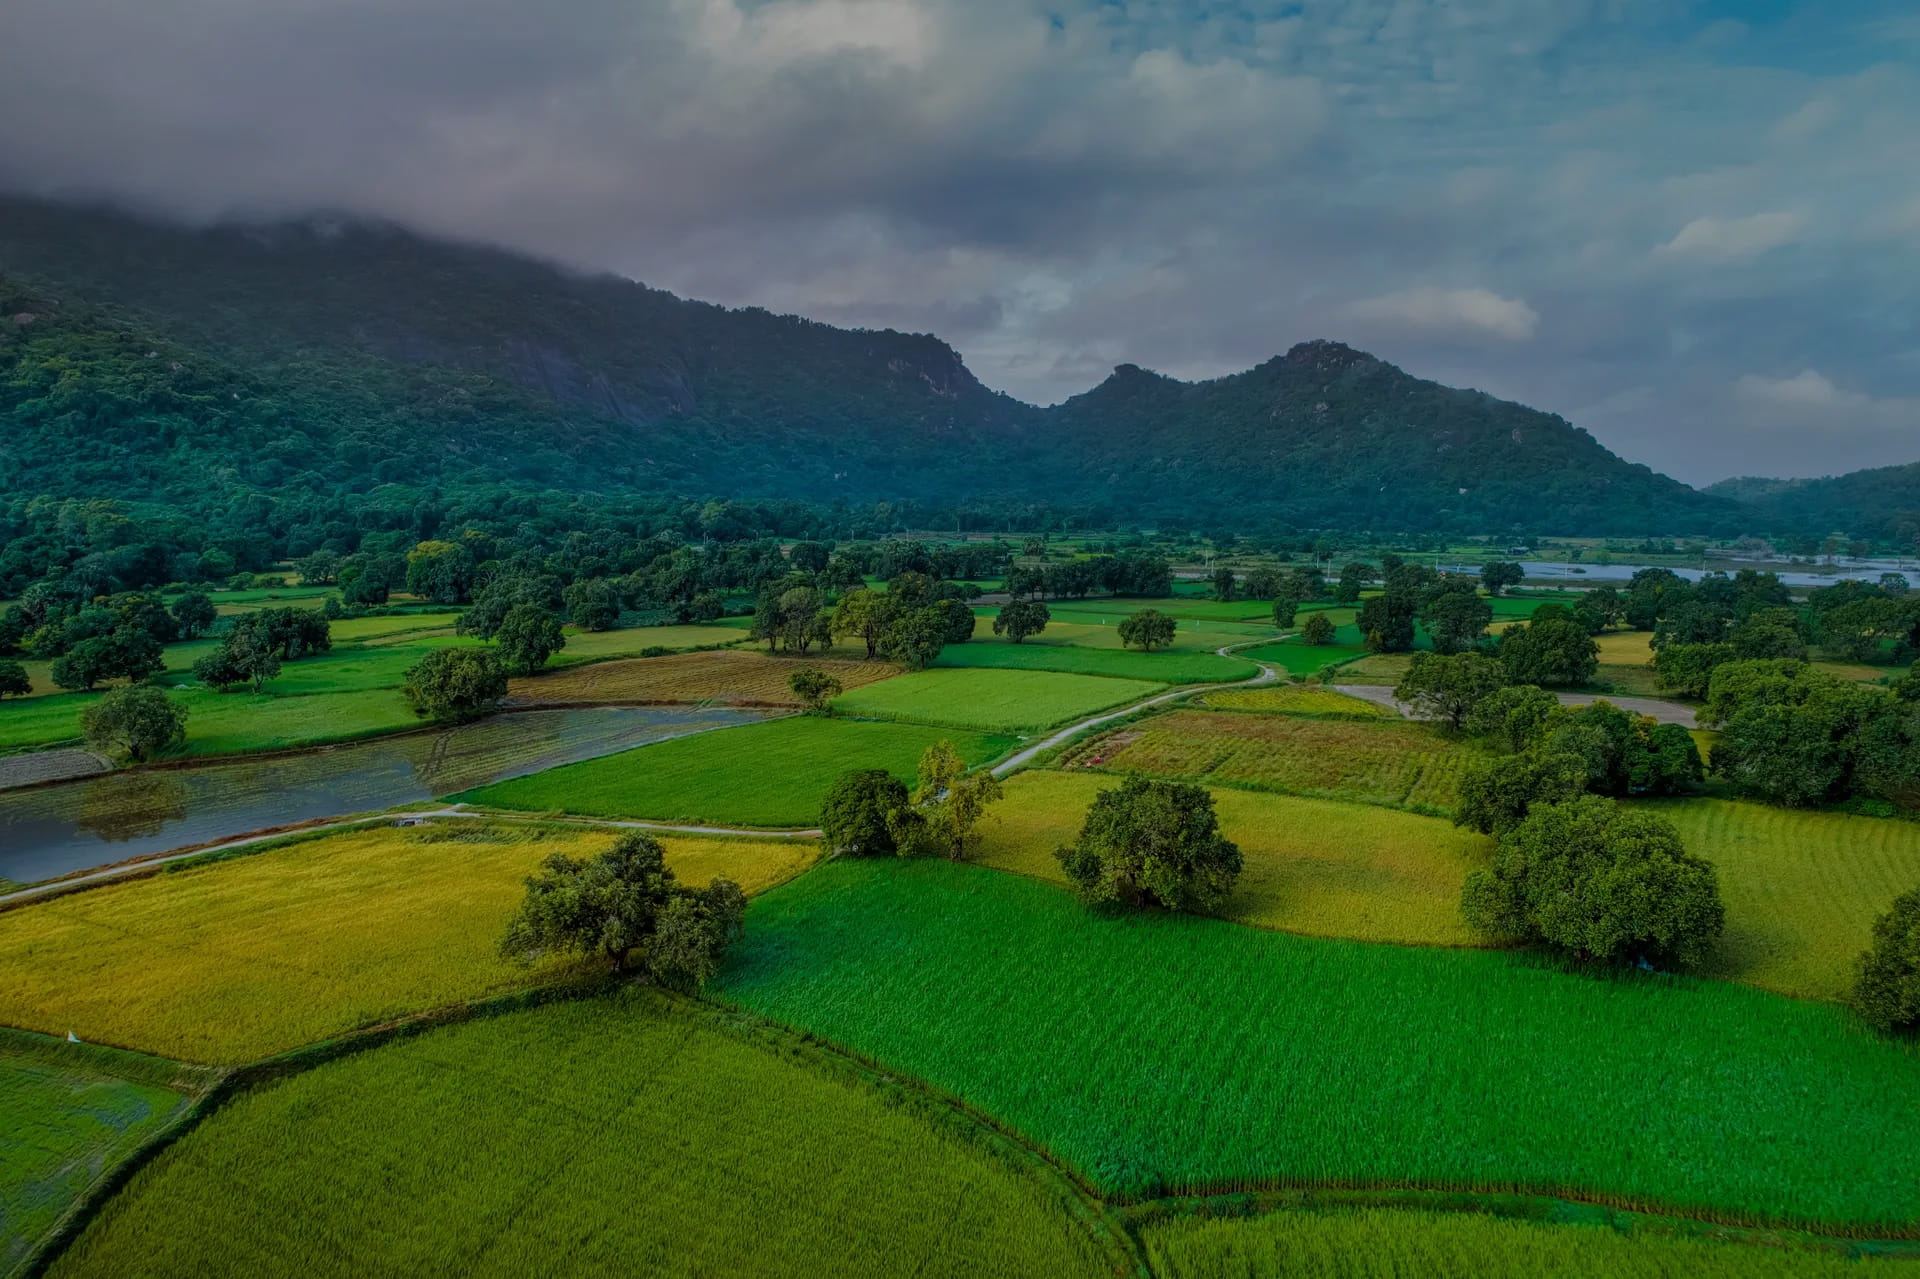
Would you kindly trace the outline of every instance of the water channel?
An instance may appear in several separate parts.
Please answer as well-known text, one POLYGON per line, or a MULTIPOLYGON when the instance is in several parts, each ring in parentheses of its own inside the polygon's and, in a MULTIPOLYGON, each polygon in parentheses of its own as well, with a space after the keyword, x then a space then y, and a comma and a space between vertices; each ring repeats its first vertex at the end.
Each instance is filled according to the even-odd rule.
POLYGON ((171 769, 123 771, 0 795, 0 879, 26 884, 139 856, 239 835, 254 830, 410 803, 686 734, 764 719, 763 713, 735 709, 634 707, 531 711, 505 714, 440 732, 374 739, 291 755, 171 769))

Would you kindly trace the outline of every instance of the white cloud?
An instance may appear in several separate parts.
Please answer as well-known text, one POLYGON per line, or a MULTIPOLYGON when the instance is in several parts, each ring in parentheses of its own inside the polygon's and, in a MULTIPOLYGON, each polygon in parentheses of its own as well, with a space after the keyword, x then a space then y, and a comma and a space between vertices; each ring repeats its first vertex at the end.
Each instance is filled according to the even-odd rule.
POLYGON ((1775 379, 1749 374, 1738 379, 1733 387, 1737 401, 1763 423, 1790 426, 1821 425, 1912 429, 1920 438, 1920 398, 1878 397, 1841 387, 1819 371, 1808 367, 1792 377, 1775 379))
POLYGON ((1688 223, 1670 240, 1656 249, 1657 255, 1713 262, 1735 262, 1750 259, 1793 241, 1804 227, 1805 219, 1795 212, 1769 212, 1734 218, 1699 217, 1688 223))
POLYGON ((1522 299, 1503 297, 1483 288, 1442 289, 1429 287, 1409 289, 1354 302, 1345 309, 1352 319, 1363 322, 1379 322, 1388 327, 1420 331, 1435 337, 1492 337, 1511 342, 1527 341, 1534 335, 1541 317, 1522 299))

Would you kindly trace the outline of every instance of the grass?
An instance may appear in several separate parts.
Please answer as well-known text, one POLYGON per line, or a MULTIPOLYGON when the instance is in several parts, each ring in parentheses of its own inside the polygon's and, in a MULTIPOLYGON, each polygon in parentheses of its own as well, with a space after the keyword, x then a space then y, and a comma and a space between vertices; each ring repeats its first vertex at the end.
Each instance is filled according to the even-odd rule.
POLYGON ((1159 775, 1406 808, 1429 813, 1449 813, 1457 802, 1459 781, 1476 752, 1439 736, 1431 726, 1384 718, 1365 722, 1287 715, 1255 715, 1227 711, 1175 710, 1138 721, 1077 747, 1064 761, 1071 766, 1095 766, 1113 772, 1139 771, 1159 775))
POLYGON ((925 670, 849 691, 833 702, 837 713, 876 719, 900 720, 987 731, 1031 733, 1166 691, 1163 685, 1145 681, 1022 669, 958 668, 925 670))
MULTIPOLYGON (((1246 865, 1223 913, 1237 922, 1309 935, 1435 946, 1476 945, 1482 940, 1461 922, 1458 903, 1465 873, 1483 861, 1489 841, 1437 819, 1375 807, 1282 795, 1217 788, 1212 791, 1223 832, 1240 846, 1246 865)), ((1064 884, 1055 849, 1073 841, 1096 792, 1117 785, 1117 779, 1082 773, 1027 771, 1008 780, 1004 800, 989 811, 975 859, 986 866, 1064 884)))
POLYGON ((1411 665, 1412 653, 1381 653, 1363 655, 1348 665, 1342 666, 1336 673, 1336 682, 1343 684, 1397 686, 1411 665))
POLYGON ((1215 709, 1303 715, 1343 716, 1369 719, 1396 718, 1394 712, 1384 706, 1325 688, 1301 685, 1272 685, 1255 688, 1223 690, 1206 693, 1195 699, 1195 704, 1215 709))
POLYGON ((34 1247, 102 1177, 183 1112, 212 1081, 209 1075, 152 1058, 0 1029, 0 1146, 8 1152, 0 1164, 0 1273, 12 1273, 34 1247))
MULTIPOLYGON (((1044 631, 1023 641, 1026 646, 1063 646, 1125 650, 1117 631, 1118 623, 1132 611, 1128 609, 1089 610, 1057 613, 1044 631)), ((1275 637, 1276 632, 1270 624, 1247 624, 1225 621, 1198 621, 1188 618, 1178 618, 1170 653, 1212 653, 1222 646, 1275 637)), ((990 634, 990 619, 998 614, 997 608, 989 606, 974 609, 981 622, 977 630, 982 637, 990 634)))
POLYGON ((1679 1237, 1644 1229, 1625 1234, 1607 1224, 1553 1224, 1470 1213, 1369 1206, 1364 1208, 1277 1212, 1251 1218, 1190 1216, 1149 1224, 1139 1232, 1155 1273, 1165 1279, 1395 1279, 1416 1275, 1424 1279, 1538 1279, 1542 1276, 1605 1276, 1612 1279, 1852 1279, 1878 1275, 1911 1277, 1920 1267, 1908 1262, 1857 1262, 1842 1255, 1679 1237))
MULTIPOLYGON (((421 724, 394 689, 375 689, 290 697, 245 693, 219 694, 205 689, 184 689, 171 694, 189 710, 184 756, 206 756, 270 750, 342 740, 415 727, 421 724)), ((65 694, 0 705, 0 751, 45 747, 78 741, 80 712, 95 694, 65 694)))
POLYGON ((977 638, 965 644, 950 646, 942 651, 936 666, 1049 671, 1154 681, 1170 684, 1225 682, 1249 678, 1258 672, 1251 663, 1210 653, 1141 652, 983 640, 977 638))
POLYGON ((1853 960, 1868 943, 1872 923, 1900 893, 1920 888, 1920 823, 1790 809, 1730 800, 1696 799, 1658 804, 1656 810, 1676 824, 1688 849, 1711 860, 1718 870, 1729 921, 1721 949, 1710 972, 1798 997, 1841 999, 1851 983, 1853 960))
POLYGON ((1920 1053, 1870 1035, 1840 1011, 1723 983, 1573 974, 1519 955, 1308 939, 1201 918, 1145 912, 1103 917, 1046 884, 941 860, 832 861, 757 900, 714 993, 726 1000, 952 1090, 1119 1196, 1296 1182, 1558 1192, 1753 1218, 1811 1219, 1871 1230, 1908 1229, 1920 1220, 1920 1053))
MULTIPOLYGON (((1239 651, 1243 656, 1281 668, 1290 675, 1300 677, 1315 675, 1327 667, 1365 656, 1365 650, 1356 643, 1338 643, 1326 645, 1311 645, 1296 637, 1273 644, 1239 651)), ((1340 676, 1343 680, 1347 671, 1341 670, 1340 676)))
MULTIPOLYGON (((203 1062, 240 1063, 350 1030, 573 972, 564 962, 528 971, 495 955, 496 940, 523 896, 522 881, 551 852, 586 857, 612 843, 612 831, 544 828, 462 821, 404 829, 387 826, 302 840, 265 852, 199 864, 0 912, 0 969, 15 975, 0 990, 0 1022, 203 1062)), ((684 882, 700 884, 724 873, 754 893, 799 872, 819 851, 810 841, 737 841, 666 835, 669 863, 684 882)))
POLYGON ((566 647, 552 659, 557 666, 618 656, 635 656, 645 649, 655 647, 685 650, 739 642, 743 637, 738 629, 714 625, 670 625, 654 627, 638 627, 597 632, 584 632, 572 627, 566 628, 566 647))
POLYGON ((142 1170, 51 1270, 53 1274, 305 1275, 756 1274, 891 1276, 1110 1275, 1117 1250, 1093 1228, 1101 1221, 1058 1180, 986 1133, 799 1045, 728 1028, 723 1019, 634 991, 476 1020, 374 1049, 240 1095, 142 1170))
POLYGON ((536 704, 649 703, 690 703, 713 702, 738 705, 797 706, 801 703, 788 684, 792 672, 809 667, 835 676, 849 689, 899 674, 900 668, 886 663, 812 657, 776 657, 757 651, 721 650, 606 662, 556 670, 510 682, 510 695, 517 701, 536 704))
POLYGON ((910 782, 928 745, 949 739, 969 764, 982 764, 1007 752, 1014 744, 1011 738, 902 724, 805 717, 788 718, 674 739, 464 792, 456 800, 506 809, 773 828, 810 826, 818 821, 820 803, 828 787, 845 771, 881 767, 910 782))

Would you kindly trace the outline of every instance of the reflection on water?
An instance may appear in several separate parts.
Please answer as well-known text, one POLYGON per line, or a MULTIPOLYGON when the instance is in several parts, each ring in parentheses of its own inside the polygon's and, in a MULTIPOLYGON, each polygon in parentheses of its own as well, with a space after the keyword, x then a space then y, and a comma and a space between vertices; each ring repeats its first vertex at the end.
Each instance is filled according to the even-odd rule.
POLYGON ((141 855, 192 845, 269 827, 410 803, 692 732, 750 722, 763 716, 743 709, 646 707, 535 711, 509 714, 437 733, 373 740, 287 757, 160 771, 114 773, 38 789, 0 794, 0 879, 28 883, 141 855))

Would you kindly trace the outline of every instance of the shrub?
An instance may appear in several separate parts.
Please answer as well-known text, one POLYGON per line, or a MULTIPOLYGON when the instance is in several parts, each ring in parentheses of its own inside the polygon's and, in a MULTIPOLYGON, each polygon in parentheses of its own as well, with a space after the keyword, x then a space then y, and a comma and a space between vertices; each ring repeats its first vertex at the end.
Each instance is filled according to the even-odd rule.
POLYGON ((1462 910, 1469 925, 1494 935, 1545 943, 1584 959, 1691 966, 1705 959, 1723 931, 1724 913, 1713 865, 1686 852, 1672 823, 1651 814, 1628 811, 1603 798, 1587 796, 1572 801, 1539 806, 1503 837, 1491 868, 1470 873, 1463 889, 1462 910))
POLYGON ((1118 635, 1125 647, 1136 647, 1150 653, 1155 647, 1164 647, 1173 643, 1176 627, 1174 618, 1152 609, 1144 609, 1129 615, 1118 625, 1118 635))
POLYGON ((1920 1027, 1920 889, 1898 896, 1889 911, 1874 922, 1871 943, 1858 959, 1852 1001, 1861 1016, 1882 1032, 1910 1031, 1920 1027))
POLYGON ((1055 851, 1067 876, 1085 901, 1094 904, 1159 905, 1170 910, 1219 910, 1243 866, 1240 848, 1220 835, 1212 796, 1201 786, 1149 779, 1133 773, 1118 787, 1097 794, 1075 844, 1055 851))
POLYGON ((809 712, 831 714, 831 700, 845 691, 840 680, 815 668, 807 667, 792 672, 788 679, 789 688, 798 697, 809 712))

